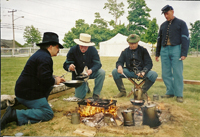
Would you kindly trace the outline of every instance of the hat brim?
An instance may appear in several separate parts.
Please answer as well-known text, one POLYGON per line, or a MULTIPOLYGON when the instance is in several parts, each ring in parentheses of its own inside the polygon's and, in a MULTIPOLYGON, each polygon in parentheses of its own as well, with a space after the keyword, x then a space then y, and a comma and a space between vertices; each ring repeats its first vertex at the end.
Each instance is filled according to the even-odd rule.
POLYGON ((136 43, 140 41, 140 39, 138 38, 134 40, 128 39, 127 40, 128 43, 136 43))
POLYGON ((41 46, 49 44, 58 44, 60 49, 64 48, 60 43, 54 42, 44 42, 36 44, 37 46, 41 46))
POLYGON ((79 45, 84 46, 94 46, 96 44, 92 42, 85 43, 87 42, 83 42, 78 39, 74 39, 74 42, 79 45))

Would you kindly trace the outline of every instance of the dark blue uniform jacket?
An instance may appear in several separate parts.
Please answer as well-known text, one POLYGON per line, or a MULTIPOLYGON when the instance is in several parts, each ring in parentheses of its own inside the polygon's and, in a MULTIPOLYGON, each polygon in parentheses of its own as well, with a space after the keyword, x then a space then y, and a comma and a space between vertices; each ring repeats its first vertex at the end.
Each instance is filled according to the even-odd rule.
MULTIPOLYGON (((172 24, 170 25, 169 32, 169 37, 171 45, 172 46, 181 45, 181 56, 187 56, 187 54, 189 46, 189 36, 188 29, 186 23, 182 20, 179 19, 175 17, 172 21, 172 24)), ((160 55, 161 46, 166 46, 166 39, 168 24, 170 23, 169 21, 165 21, 160 27, 160 28, 157 40, 156 56, 159 57, 160 55)))
MULTIPOLYGON (((101 64, 99 56, 97 51, 95 47, 93 46, 89 46, 87 51, 84 53, 81 52, 79 46, 80 45, 76 45, 76 46, 71 47, 67 55, 67 58, 63 65, 63 67, 67 72, 70 65, 73 64, 76 66, 76 70, 78 74, 82 73, 85 66, 86 66, 94 72, 95 72, 101 68, 102 64, 101 64)), ((72 79, 76 79, 76 76, 74 70, 72 73, 72 79)))
POLYGON ((24 68, 24 69, 16 82, 15 89, 15 94, 17 97, 29 100, 32 100, 41 98, 46 97, 46 96, 48 93, 50 88, 55 84, 55 80, 53 77, 53 62, 50 54, 48 50, 39 49, 39 50, 34 53, 28 60, 24 68))
POLYGON ((142 47, 143 46, 138 45, 138 48, 134 50, 130 50, 130 48, 128 47, 123 51, 122 51, 120 56, 117 62, 116 63, 116 67, 117 69, 120 64, 123 68, 125 63, 126 69, 127 67, 130 71, 134 71, 135 66, 136 68, 140 73, 140 71, 144 71, 146 75, 146 72, 147 74, 149 70, 151 70, 153 65, 152 62, 151 58, 146 48, 142 47), (137 60, 136 61, 134 64, 133 60, 137 60))

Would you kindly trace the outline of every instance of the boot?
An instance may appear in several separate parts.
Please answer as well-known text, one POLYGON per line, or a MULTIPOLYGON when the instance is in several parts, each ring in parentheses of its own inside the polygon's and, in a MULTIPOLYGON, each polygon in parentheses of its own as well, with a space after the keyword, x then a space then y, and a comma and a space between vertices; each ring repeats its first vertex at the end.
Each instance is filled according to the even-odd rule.
POLYGON ((145 81, 144 85, 142 87, 142 92, 145 93, 149 90, 149 88, 155 83, 151 81, 147 78, 145 81))
POLYGON ((112 97, 116 98, 119 98, 125 96, 126 96, 126 91, 124 87, 124 85, 121 78, 116 80, 115 79, 116 86, 117 84, 118 89, 120 92, 120 93, 112 97))
POLYGON ((17 122, 17 119, 16 110, 9 106, 6 110, 6 111, 1 120, 1 130, 5 129, 6 125, 7 124, 14 121, 17 122))
POLYGON ((95 101, 99 99, 99 95, 93 94, 93 97, 92 97, 94 100, 95 101))

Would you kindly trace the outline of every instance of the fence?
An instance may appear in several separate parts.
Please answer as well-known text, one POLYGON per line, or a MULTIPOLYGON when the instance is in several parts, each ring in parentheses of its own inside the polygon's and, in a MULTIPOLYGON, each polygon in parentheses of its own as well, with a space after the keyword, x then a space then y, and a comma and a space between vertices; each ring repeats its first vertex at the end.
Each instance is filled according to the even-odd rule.
MULTIPOLYGON (((1 48, 1 57, 23 57, 30 56, 36 52, 39 48, 37 47, 28 47, 26 48, 14 48, 16 49, 12 48, 1 48)), ((64 49, 60 49, 59 54, 58 52, 58 57, 59 55, 62 56, 66 56, 67 52, 68 54, 69 49, 65 48, 64 49)))

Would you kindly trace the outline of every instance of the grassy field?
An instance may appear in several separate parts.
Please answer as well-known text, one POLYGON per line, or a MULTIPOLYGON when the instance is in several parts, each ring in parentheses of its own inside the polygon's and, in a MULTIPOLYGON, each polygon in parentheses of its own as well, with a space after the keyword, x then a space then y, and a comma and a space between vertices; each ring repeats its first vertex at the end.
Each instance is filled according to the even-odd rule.
MULTIPOLYGON (((73 91, 66 94, 66 95, 59 97, 57 101, 52 102, 54 114, 53 120, 36 124, 26 125, 19 127, 11 123, 5 130, 1 131, 1 135, 8 135, 12 136, 18 132, 22 132, 28 136, 70 136, 75 129, 79 127, 85 126, 81 124, 77 125, 72 125, 69 119, 65 119, 63 112, 71 110, 77 107, 77 103, 63 101, 63 99, 73 95, 73 91), (64 122, 62 128, 60 123, 61 121, 64 122)), ((181 134, 179 135, 174 134, 174 136, 200 136, 200 131, 199 133, 200 125, 200 85, 194 85, 184 84, 184 103, 177 103, 175 98, 170 99, 166 99, 158 100, 177 107, 177 109, 184 110, 176 113, 181 113, 188 112, 183 116, 189 116, 182 119, 179 119, 177 123, 172 124, 172 127, 167 127, 172 130, 168 131, 171 132, 178 129, 181 134)), ((21 57, 19 58, 1 58, 1 95, 6 94, 13 95, 15 83, 23 68, 25 64, 29 57, 21 57)), ((112 77, 109 76, 115 67, 116 57, 101 57, 102 67, 106 72, 106 76, 101 94, 101 98, 110 98, 119 92, 114 82, 112 77)), ((200 62, 199 58, 195 57, 188 57, 184 62, 184 79, 191 80, 200 80, 200 72, 199 65, 200 67, 200 62)), ((66 72, 63 68, 63 63, 66 58, 62 56, 53 57, 54 63, 54 74, 60 76, 66 72)), ((166 92, 165 86, 163 82, 156 82, 151 88, 148 92, 149 97, 152 98, 153 94, 157 94, 162 95, 166 92)), ((154 65, 152 70, 156 71, 161 78, 161 62, 155 62, 154 57, 152 58, 154 65)), ((123 98, 117 99, 117 105, 121 105, 125 103, 130 103, 129 101, 131 97, 129 98, 123 98)), ((128 80, 124 79, 125 87, 128 93, 133 86, 128 80)), ((110 134, 106 132, 100 131, 97 134, 97 136, 116 136, 120 134, 110 134)), ((90 89, 93 90, 94 84, 93 80, 89 80, 90 89)), ((71 73, 68 73, 65 77, 66 81, 67 80, 71 79, 71 73)), ((162 136, 169 136, 169 133, 165 132, 162 136)), ((161 136, 161 134, 155 134, 152 136, 161 136)), ((92 96, 92 93, 85 96, 88 97, 92 96)), ((130 134, 122 134, 126 136, 130 136, 130 134)))

